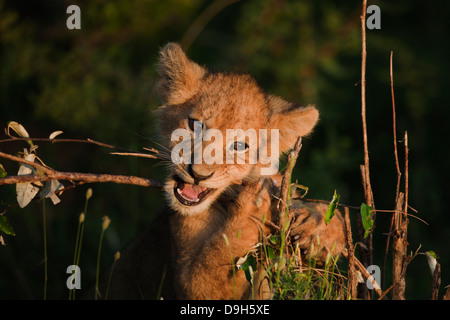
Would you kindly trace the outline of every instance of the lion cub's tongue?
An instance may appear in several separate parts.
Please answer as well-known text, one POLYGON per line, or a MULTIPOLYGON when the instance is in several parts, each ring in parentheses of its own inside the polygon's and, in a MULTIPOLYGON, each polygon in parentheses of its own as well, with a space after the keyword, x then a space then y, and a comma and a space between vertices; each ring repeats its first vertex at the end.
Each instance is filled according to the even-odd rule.
POLYGON ((185 183, 184 184, 181 190, 180 190, 183 196, 186 198, 193 200, 198 200, 199 198, 200 193, 206 190, 206 188, 196 185, 185 183))

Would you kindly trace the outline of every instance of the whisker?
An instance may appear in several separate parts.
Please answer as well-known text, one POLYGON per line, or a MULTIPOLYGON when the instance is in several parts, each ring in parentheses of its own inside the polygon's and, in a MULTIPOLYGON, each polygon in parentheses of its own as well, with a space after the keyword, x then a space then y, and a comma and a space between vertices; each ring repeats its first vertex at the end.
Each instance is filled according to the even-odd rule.
POLYGON ((158 161, 157 163, 153 165, 153 167, 162 166, 170 167, 173 163, 171 161, 163 160, 162 161, 158 161))

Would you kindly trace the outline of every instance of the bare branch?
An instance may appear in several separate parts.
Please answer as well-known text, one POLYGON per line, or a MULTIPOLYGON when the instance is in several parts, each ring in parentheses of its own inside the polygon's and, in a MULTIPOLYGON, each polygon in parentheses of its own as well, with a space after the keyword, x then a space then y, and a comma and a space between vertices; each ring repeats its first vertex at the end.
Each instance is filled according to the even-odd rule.
POLYGON ((365 25, 366 21, 366 14, 367 0, 363 0, 363 3, 361 19, 362 45, 362 52, 361 75, 361 103, 362 111, 361 109, 363 132, 364 156, 364 166, 363 179, 365 194, 366 204, 373 207, 373 198, 371 185, 370 180, 369 162, 368 141, 367 134, 366 111, 365 75, 366 71, 366 59, 367 55, 366 48, 366 29, 365 25))
POLYGON ((163 182, 153 179, 143 178, 132 176, 101 174, 83 173, 69 172, 59 172, 35 162, 33 162, 6 153, 0 152, 0 157, 24 164, 35 168, 38 174, 32 175, 10 176, 0 179, 0 185, 8 184, 25 183, 53 180, 60 180, 81 181, 86 183, 109 182, 123 184, 129 184, 147 187, 161 188, 163 186, 163 182))
MULTIPOLYGON (((383 297, 383 293, 379 285, 372 276, 367 270, 361 262, 354 255, 354 264, 356 268, 362 275, 366 280, 369 279, 372 279, 370 280, 375 291, 379 297, 383 297)), ((349 258, 348 253, 349 252, 343 252, 343 256, 348 259, 349 258)))
POLYGON ((300 136, 296 142, 293 149, 290 153, 287 160, 287 167, 283 175, 281 183, 281 191, 279 203, 279 224, 280 228, 284 228, 285 219, 286 215, 287 200, 289 187, 289 183, 293 168, 295 165, 299 153, 302 146, 302 140, 300 136))
MULTIPOLYGON (((119 147, 109 144, 97 141, 89 138, 85 139, 81 139, 63 138, 59 139, 53 138, 55 139, 45 138, 25 138, 8 135, 9 139, 0 139, 0 143, 4 143, 22 141, 38 141, 42 142, 61 143, 80 143, 91 144, 103 147, 120 151, 124 153, 135 153, 135 151, 129 150, 125 148, 119 147)), ((157 154, 159 152, 155 149, 151 148, 143 148, 146 150, 153 152, 157 154)))
POLYGON ((439 263, 437 261, 436 263, 436 267, 433 274, 432 285, 432 294, 431 299, 433 300, 437 300, 438 298, 439 289, 441 284, 441 267, 439 263))
POLYGON ((404 194, 400 192, 396 202, 396 207, 397 211, 394 216, 394 224, 393 247, 393 267, 392 271, 393 287, 393 294, 392 298, 395 300, 405 300, 405 289, 406 287, 405 276, 407 264, 407 242, 406 238, 407 226, 407 216, 401 213, 404 202, 404 194))
POLYGON ((139 157, 148 158, 157 159, 157 157, 155 155, 142 153, 134 152, 111 152, 110 154, 114 155, 129 156, 139 157))
POLYGON ((393 53, 391 50, 390 59, 390 76, 391 98, 392 102, 393 120, 393 134, 394 150, 394 154, 397 173, 397 178, 396 197, 398 197, 399 190, 400 186, 401 173, 398 159, 397 144, 396 123, 396 117, 395 100, 394 96, 393 75, 393 53))
POLYGON ((80 181, 86 183, 103 183, 108 182, 120 184, 125 184, 156 188, 162 188, 163 184, 162 182, 158 180, 133 176, 118 175, 100 174, 70 172, 62 172, 54 171, 50 174, 40 175, 32 175, 10 176, 0 179, 0 185, 22 183, 27 183, 41 181, 57 180, 76 181, 80 181))
POLYGON ((6 153, 0 152, 0 157, 14 161, 20 163, 25 164, 34 168, 41 171, 46 174, 51 174, 55 171, 54 170, 48 167, 41 165, 40 164, 35 162, 29 161, 20 157, 14 156, 6 153))
POLYGON ((348 271, 348 286, 349 296, 352 300, 357 298, 357 280, 355 266, 355 261, 353 241, 352 236, 350 220, 349 215, 349 208, 345 207, 344 209, 345 213, 344 220, 344 227, 346 238, 346 243, 348 255, 348 264, 349 262, 348 271))
MULTIPOLYGON (((361 27, 361 44, 362 42, 361 54, 362 58, 361 63, 361 110, 363 138, 364 158, 364 165, 361 165, 362 182, 364 189, 365 203, 374 209, 374 203, 372 189, 370 180, 369 161, 366 115, 366 88, 365 84, 366 66, 367 51, 366 50, 366 18, 367 0, 363 0, 362 9, 362 13, 360 17, 361 27)), ((362 263, 367 266, 372 264, 372 232, 365 238, 362 231, 363 227, 361 218, 358 215, 358 234, 360 242, 364 243, 365 247, 361 246, 358 248, 360 254, 362 263)), ((370 299, 370 295, 366 287, 361 287, 360 296, 366 299, 370 299)), ((372 210, 373 217, 371 218, 375 219, 375 215, 372 210)))
MULTIPOLYGON (((395 199, 398 199, 399 195, 400 186, 401 180, 401 173, 398 158, 397 144, 396 123, 396 114, 394 93, 393 76, 393 53, 391 50, 390 59, 390 77, 391 99, 392 103, 393 123, 393 131, 394 153, 395 162, 397 173, 397 177, 396 192, 395 199)), ((390 243, 390 238, 393 231, 394 214, 391 219, 390 227, 388 236, 386 240, 385 252, 384 254, 382 270, 383 277, 382 282, 382 288, 384 288, 385 282, 385 269, 387 256, 390 243)))

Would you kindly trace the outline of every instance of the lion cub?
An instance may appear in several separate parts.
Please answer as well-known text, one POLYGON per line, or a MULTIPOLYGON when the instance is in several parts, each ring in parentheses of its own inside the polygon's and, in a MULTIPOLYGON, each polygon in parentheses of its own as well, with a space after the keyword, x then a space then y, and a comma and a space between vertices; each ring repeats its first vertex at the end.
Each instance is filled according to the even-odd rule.
MULTIPOLYGON (((159 72, 160 80, 158 89, 164 104, 157 111, 159 122, 160 144, 171 152, 172 159, 180 157, 183 161, 169 163, 169 174, 165 182, 164 193, 169 205, 168 212, 160 219, 160 233, 156 236, 159 229, 154 227, 126 249, 116 267, 111 286, 111 297, 130 297, 154 298, 158 295, 165 298, 192 299, 235 299, 262 297, 258 283, 252 289, 243 272, 233 268, 237 260, 244 255, 271 230, 264 221, 276 222, 277 213, 275 196, 279 191, 280 176, 276 169, 280 154, 291 149, 299 136, 304 136, 310 133, 318 121, 318 110, 312 106, 301 107, 264 92, 248 74, 214 73, 188 59, 179 45, 170 42, 160 51, 159 72), (197 160, 195 153, 198 149, 205 150, 213 148, 213 161, 197 160), (180 150, 181 135, 174 135, 181 131, 189 140, 180 150), (250 136, 249 132, 256 132, 256 140, 250 136), (232 128, 235 135, 228 137, 232 128), (170 232, 170 248, 167 244, 170 232), (170 230, 166 229, 167 218, 170 230), (120 282, 114 289, 115 281, 120 282)), ((322 258, 333 247, 333 254, 339 254, 344 248, 343 224, 338 213, 326 227, 322 218, 328 206, 296 201, 291 210, 295 212, 291 236, 305 250, 320 237, 320 247, 315 247, 322 258)))
MULTIPOLYGON (((259 240, 262 232, 267 233, 270 229, 256 221, 273 220, 276 216, 271 195, 277 188, 261 176, 261 171, 268 168, 258 160, 252 164, 248 160, 241 164, 226 161, 224 156, 223 162, 208 164, 203 162, 174 164, 170 165, 170 174, 165 183, 165 193, 171 208, 175 213, 170 217, 176 290, 178 298, 197 299, 225 299, 250 297, 250 286, 242 270, 233 274, 232 264, 240 257, 245 255, 259 240), (232 202, 222 201, 224 197, 233 198, 232 202)), ((161 141, 170 151, 180 142, 169 139, 174 130, 182 128, 194 133, 193 122, 199 122, 203 131, 213 128, 226 136, 229 129, 256 130, 270 130, 264 145, 275 152, 272 129, 279 129, 276 157, 292 148, 298 137, 308 135, 318 121, 318 112, 313 106, 301 107, 263 92, 250 76, 239 74, 213 73, 188 59, 180 47, 175 44, 168 44, 162 49, 159 66, 160 82, 159 90, 164 104, 159 110, 161 141)), ((322 216, 327 206, 297 203, 295 209, 296 217, 292 228, 294 239, 307 250, 318 234, 323 248, 331 249, 335 244, 334 253, 340 253, 344 243, 342 223, 339 218, 333 219, 333 223, 325 228, 322 216)), ((232 150, 249 160, 251 146, 263 140, 251 141, 248 137, 242 136, 235 139, 224 138, 222 142, 223 155, 232 150)), ((205 138, 201 145, 206 149, 212 142, 205 138)))

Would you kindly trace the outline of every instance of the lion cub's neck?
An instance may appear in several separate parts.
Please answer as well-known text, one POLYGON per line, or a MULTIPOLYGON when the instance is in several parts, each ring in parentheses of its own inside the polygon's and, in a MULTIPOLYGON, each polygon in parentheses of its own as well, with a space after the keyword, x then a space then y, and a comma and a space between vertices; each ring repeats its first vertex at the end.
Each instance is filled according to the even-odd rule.
POLYGON ((214 234, 223 229, 227 218, 226 215, 226 210, 220 202, 216 202, 208 209, 200 213, 192 215, 182 215, 178 213, 173 214, 170 218, 171 235, 174 241, 175 248, 179 255, 187 250, 188 254, 195 253, 199 248, 202 245, 214 234))

